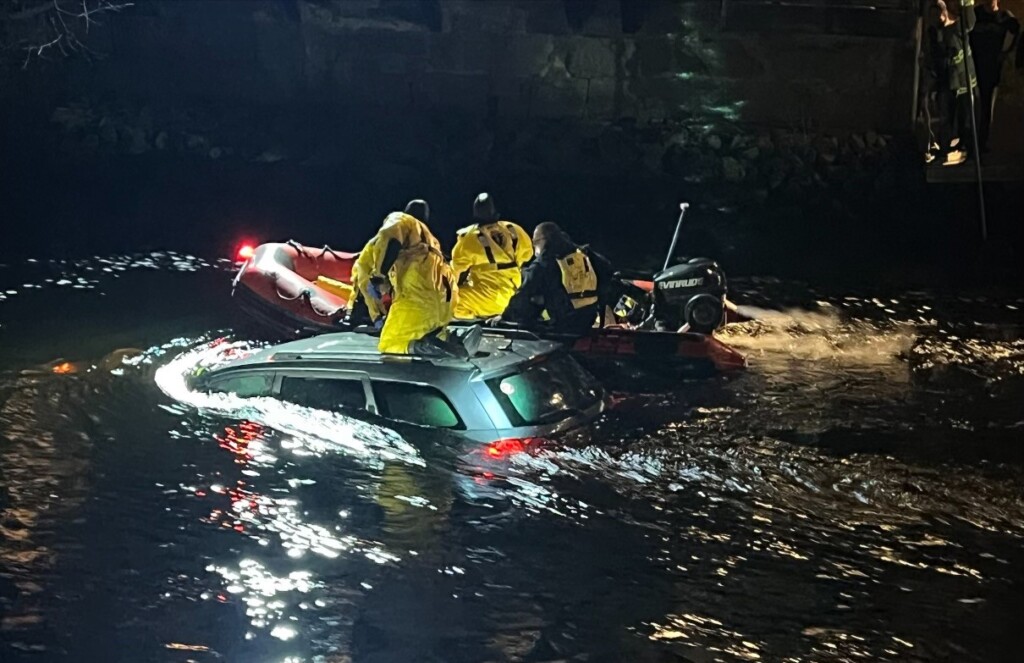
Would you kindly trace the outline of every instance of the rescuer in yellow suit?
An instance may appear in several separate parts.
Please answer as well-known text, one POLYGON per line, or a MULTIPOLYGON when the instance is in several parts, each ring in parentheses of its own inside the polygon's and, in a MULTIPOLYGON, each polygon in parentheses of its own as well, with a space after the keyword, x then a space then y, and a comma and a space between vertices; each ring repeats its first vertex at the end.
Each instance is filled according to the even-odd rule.
POLYGON ((500 220, 492 196, 482 192, 473 203, 474 224, 459 231, 457 240, 452 253, 452 269, 456 276, 459 289, 459 297, 454 316, 459 319, 489 318, 501 314, 522 282, 521 267, 533 258, 533 245, 530 237, 522 227, 512 222, 500 220))
POLYGON ((353 266, 353 284, 367 307, 371 319, 381 331, 378 347, 381 352, 401 354, 415 353, 435 354, 429 350, 446 346, 448 324, 452 318, 458 295, 454 276, 444 258, 438 241, 424 222, 429 218, 429 207, 425 201, 415 199, 407 205, 404 212, 393 212, 386 217, 380 230, 366 245, 353 266), (381 302, 382 296, 390 290, 392 298, 386 317, 381 302))

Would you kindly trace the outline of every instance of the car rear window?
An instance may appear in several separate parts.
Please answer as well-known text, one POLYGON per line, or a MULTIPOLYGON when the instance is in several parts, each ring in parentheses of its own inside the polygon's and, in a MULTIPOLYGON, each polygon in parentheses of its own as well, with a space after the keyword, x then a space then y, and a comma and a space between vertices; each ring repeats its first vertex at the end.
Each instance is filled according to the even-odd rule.
POLYGON ((394 382, 373 382, 373 388, 375 397, 381 416, 403 422, 438 428, 462 428, 463 424, 448 400, 439 390, 426 386, 394 382))
POLYGON ((527 367, 522 372, 486 381, 489 387, 514 425, 533 425, 557 422, 592 406, 600 399, 602 391, 597 382, 576 361, 566 354, 559 354, 527 367))
POLYGON ((280 399, 313 408, 331 411, 340 411, 358 409, 365 409, 366 401, 363 384, 360 380, 319 378, 285 377, 281 382, 280 399))

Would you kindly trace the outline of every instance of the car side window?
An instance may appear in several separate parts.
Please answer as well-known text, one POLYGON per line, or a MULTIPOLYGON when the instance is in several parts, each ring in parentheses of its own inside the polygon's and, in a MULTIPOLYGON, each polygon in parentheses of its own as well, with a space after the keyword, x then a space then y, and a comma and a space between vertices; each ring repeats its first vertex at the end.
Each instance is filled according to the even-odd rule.
POLYGON ((283 377, 279 395, 282 400, 313 408, 330 411, 359 410, 365 409, 366 401, 363 384, 360 380, 320 378, 283 377))
POLYGON ((438 390, 432 387, 394 382, 373 382, 374 396, 382 417, 423 426, 454 429, 463 428, 463 424, 447 398, 438 390))
POLYGON ((214 382, 209 386, 212 391, 223 393, 232 393, 242 398, 261 396, 267 396, 271 394, 273 383, 273 374, 250 374, 244 375, 229 376, 214 382))

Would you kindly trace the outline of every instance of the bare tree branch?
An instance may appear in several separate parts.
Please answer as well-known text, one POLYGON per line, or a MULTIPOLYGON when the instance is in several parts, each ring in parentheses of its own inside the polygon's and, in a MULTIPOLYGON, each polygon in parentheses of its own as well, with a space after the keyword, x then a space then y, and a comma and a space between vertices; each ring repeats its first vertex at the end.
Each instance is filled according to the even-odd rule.
POLYGON ((116 2, 109 0, 0 0, 11 3, 0 9, 0 66, 6 52, 20 51, 24 53, 22 69, 28 68, 33 59, 47 60, 51 54, 59 52, 62 57, 78 56, 91 60, 100 56, 85 44, 93 26, 102 25, 97 16, 119 12, 134 5, 134 2, 116 2))

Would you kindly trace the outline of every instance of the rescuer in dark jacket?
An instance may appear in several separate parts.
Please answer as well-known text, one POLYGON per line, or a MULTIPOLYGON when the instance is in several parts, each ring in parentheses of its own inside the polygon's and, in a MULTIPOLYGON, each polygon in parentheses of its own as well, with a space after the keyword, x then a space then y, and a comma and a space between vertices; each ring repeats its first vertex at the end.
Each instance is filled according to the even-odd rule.
POLYGON ((1010 11, 1001 9, 999 0, 982 0, 975 9, 977 19, 975 28, 970 35, 971 49, 976 67, 978 84, 980 95, 980 103, 976 115, 979 137, 979 142, 984 150, 987 146, 997 92, 1006 58, 1016 49, 1020 37, 1021 23, 1010 11))
POLYGON ((582 335, 595 325, 604 303, 603 291, 611 281, 613 271, 609 262, 602 256, 586 247, 577 246, 559 226, 549 221, 538 225, 533 234, 535 259, 522 270, 522 284, 513 296, 501 317, 492 320, 512 322, 557 333, 576 334, 582 335))
POLYGON ((960 18, 954 18, 943 0, 936 0, 937 22, 931 29, 931 42, 934 72, 937 80, 937 105, 940 118, 940 152, 947 156, 946 164, 960 163, 966 154, 970 133, 970 98, 967 92, 977 95, 977 78, 970 48, 963 43, 960 20, 969 32, 975 28, 976 18, 972 0, 960 0, 960 18))

